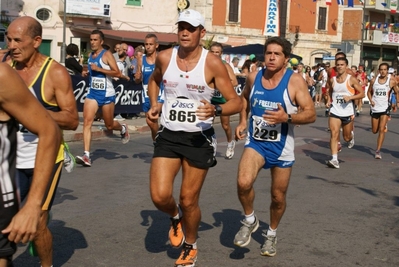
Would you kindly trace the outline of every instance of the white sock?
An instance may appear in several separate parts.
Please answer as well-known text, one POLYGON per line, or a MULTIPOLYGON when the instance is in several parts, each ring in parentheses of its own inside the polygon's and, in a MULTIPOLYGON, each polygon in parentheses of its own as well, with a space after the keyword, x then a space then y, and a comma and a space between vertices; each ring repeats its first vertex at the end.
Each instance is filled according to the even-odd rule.
POLYGON ((120 125, 122 126, 121 133, 121 134, 125 134, 126 130, 126 126, 124 125, 120 125))
POLYGON ((275 229, 273 230, 269 225, 269 228, 267 232, 267 236, 276 236, 276 233, 277 229, 275 229))
POLYGON ((337 154, 333 154, 332 157, 333 160, 338 160, 337 154))
POLYGON ((84 151, 84 155, 88 156, 89 158, 90 156, 90 152, 88 151, 84 151))
POLYGON ((177 220, 178 219, 182 216, 180 216, 181 212, 180 207, 181 206, 177 205, 178 210, 177 215, 173 216, 173 219, 177 220))
POLYGON ((245 215, 245 222, 246 220, 249 224, 253 224, 255 221, 255 219, 254 210, 251 214, 247 215, 245 215))
POLYGON ((193 246, 193 249, 197 249, 197 242, 195 242, 192 244, 191 244, 187 242, 184 242, 187 244, 193 246))

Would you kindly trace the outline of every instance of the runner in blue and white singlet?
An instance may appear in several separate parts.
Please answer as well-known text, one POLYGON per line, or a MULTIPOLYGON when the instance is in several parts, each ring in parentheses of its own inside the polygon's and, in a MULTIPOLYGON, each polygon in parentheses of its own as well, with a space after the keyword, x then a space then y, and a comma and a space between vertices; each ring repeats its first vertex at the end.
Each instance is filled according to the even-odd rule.
POLYGON ((261 82, 265 69, 257 73, 250 95, 250 113, 248 129, 248 135, 245 147, 250 147, 254 149, 260 154, 267 158, 265 168, 271 167, 271 159, 276 164, 273 160, 284 161, 284 166, 292 166, 295 160, 294 151, 294 125, 288 123, 274 124, 270 124, 261 117, 267 110, 278 110, 277 104, 281 104, 284 109, 289 115, 297 112, 297 107, 292 102, 288 93, 288 82, 294 71, 287 69, 282 79, 277 87, 273 89, 265 89, 261 82))
MULTIPOLYGON (((155 63, 153 64, 148 63, 146 55, 143 55, 142 60, 142 76, 143 96, 143 111, 147 113, 150 108, 150 101, 148 95, 148 83, 149 79, 153 72, 155 67, 155 63)), ((163 99, 161 99, 161 98, 163 91, 163 84, 160 85, 160 90, 158 98, 158 103, 163 103, 163 99)))
POLYGON ((314 122, 316 118, 315 109, 305 81, 301 75, 286 68, 292 49, 292 44, 286 39, 279 37, 271 37, 266 40, 264 48, 265 68, 257 72, 251 72, 247 77, 245 87, 241 95, 243 103, 243 109, 240 114, 240 121, 235 131, 236 139, 241 140, 246 139, 244 150, 239 163, 237 178, 237 194, 243 209, 245 218, 241 221, 242 225, 235 236, 233 241, 236 246, 245 247, 251 242, 251 236, 259 227, 259 220, 255 213, 254 206, 255 193, 254 184, 262 169, 270 169, 271 179, 269 179, 271 196, 269 228, 264 235, 265 239, 260 251, 261 255, 273 257, 277 252, 276 246, 277 240, 276 230, 285 211, 286 203, 286 196, 293 165, 295 161, 294 148, 294 128, 296 124, 305 124, 314 122), (300 107, 301 112, 297 112, 300 107))
POLYGON ((89 87, 90 85, 89 91, 86 98, 97 100, 99 106, 105 105, 115 101, 115 90, 112 81, 112 77, 105 74, 101 72, 92 70, 91 64, 94 64, 103 69, 111 70, 110 66, 104 63, 102 59, 103 54, 108 50, 103 49, 94 59, 93 57, 93 53, 91 53, 88 62, 89 78, 90 76, 89 83, 89 87))
POLYGON ((120 131, 121 140, 123 144, 126 144, 130 139, 128 128, 126 124, 121 125, 118 121, 114 120, 114 115, 116 95, 114 87, 112 82, 112 78, 120 78, 125 77, 119 69, 112 53, 108 50, 103 49, 104 39, 104 33, 99 30, 93 30, 90 35, 90 46, 92 51, 89 57, 88 64, 88 72, 83 72, 84 76, 89 75, 89 83, 90 87, 84 103, 83 114, 84 119, 83 122, 83 145, 84 149, 82 157, 81 155, 76 156, 76 163, 80 164, 87 167, 91 167, 90 149, 91 145, 91 128, 95 118, 96 113, 100 107, 101 108, 105 126, 109 130, 115 130, 120 131))

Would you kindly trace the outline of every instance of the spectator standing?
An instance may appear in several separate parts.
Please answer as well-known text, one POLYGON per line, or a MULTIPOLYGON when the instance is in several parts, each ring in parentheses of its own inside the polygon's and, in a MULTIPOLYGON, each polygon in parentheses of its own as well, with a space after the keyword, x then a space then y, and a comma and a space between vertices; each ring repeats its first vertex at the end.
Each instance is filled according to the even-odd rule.
POLYGON ((322 77, 321 73, 324 69, 321 65, 321 63, 318 63, 315 68, 313 75, 314 76, 312 76, 315 82, 315 98, 316 106, 320 106, 320 104, 322 100, 323 95, 322 94, 322 80, 321 82, 322 77))
POLYGON ((238 67, 239 59, 238 57, 234 57, 231 62, 230 65, 231 69, 232 68, 234 75, 240 75, 241 73, 238 67))
POLYGON ((252 63, 253 62, 249 59, 247 59, 244 63, 242 67, 241 68, 241 73, 237 76, 243 77, 247 77, 250 72, 250 67, 252 63))
MULTIPOLYGON (((308 89, 311 96, 312 100, 315 101, 315 81, 313 79, 311 72, 311 68, 310 66, 306 66, 305 69, 305 79, 308 86, 308 89)), ((316 106, 316 104, 314 101, 315 104, 316 106)))
MULTIPOLYGON (((367 85, 367 76, 364 69, 364 65, 360 64, 359 64, 358 68, 357 77, 358 81, 361 86, 364 93, 367 85)), ((359 115, 362 111, 363 99, 358 99, 355 104, 356 104, 356 115, 359 116, 359 115)))
POLYGON ((251 59, 250 72, 257 72, 258 70, 258 60, 254 54, 251 54, 249 57, 250 61, 251 59))
MULTIPOLYGON (((121 59, 121 55, 123 55, 123 51, 126 55, 128 47, 129 46, 125 43, 122 43, 119 46, 119 50, 118 48, 117 52, 113 53, 114 58, 116 62, 121 59)), ((128 76, 127 68, 128 70, 131 66, 131 62, 128 56, 123 56, 123 60, 124 70, 123 74, 124 76, 128 76)))
POLYGON ((83 70, 83 54, 80 58, 79 55, 79 49, 77 45, 72 43, 66 47, 66 53, 65 66, 70 74, 75 75, 80 75, 81 77, 83 70))

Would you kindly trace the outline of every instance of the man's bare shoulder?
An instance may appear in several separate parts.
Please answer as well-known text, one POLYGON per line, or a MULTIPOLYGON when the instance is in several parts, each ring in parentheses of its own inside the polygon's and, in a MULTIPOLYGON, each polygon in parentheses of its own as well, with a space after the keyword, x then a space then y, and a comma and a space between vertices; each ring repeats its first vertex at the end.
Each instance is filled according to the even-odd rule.
POLYGON ((302 83, 302 82, 304 83, 305 81, 301 74, 297 73, 293 73, 290 80, 290 83, 294 82, 297 86, 299 84, 297 83, 302 83))
POLYGON ((347 68, 346 71, 346 73, 351 75, 352 76, 356 76, 358 75, 354 72, 353 71, 351 68, 347 68))
POLYGON ((158 60, 163 61, 169 61, 172 55, 172 52, 174 48, 168 48, 170 49, 163 50, 158 53, 157 58, 158 60))
POLYGON ((52 76, 56 75, 58 76, 54 76, 58 79, 61 79, 70 78, 70 76, 68 72, 65 67, 55 60, 53 60, 49 71, 51 72, 52 76))
POLYGON ((246 80, 252 84, 255 79, 256 75, 257 77, 258 72, 254 71, 255 72, 250 72, 247 77, 246 80))
POLYGON ((227 70, 228 66, 230 65, 226 62, 223 62, 220 57, 215 55, 212 53, 208 53, 206 57, 206 67, 211 69, 213 70, 222 68, 222 66, 225 66, 227 70))

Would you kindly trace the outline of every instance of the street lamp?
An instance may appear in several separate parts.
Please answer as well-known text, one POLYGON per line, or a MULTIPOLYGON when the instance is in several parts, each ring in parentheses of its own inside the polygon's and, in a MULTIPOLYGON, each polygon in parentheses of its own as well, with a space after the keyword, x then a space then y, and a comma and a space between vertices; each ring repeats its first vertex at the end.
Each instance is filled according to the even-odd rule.
POLYGON ((66 1, 68 0, 64 0, 64 4, 63 21, 63 38, 61 48, 61 56, 60 61, 61 63, 65 63, 66 53, 66 1))

